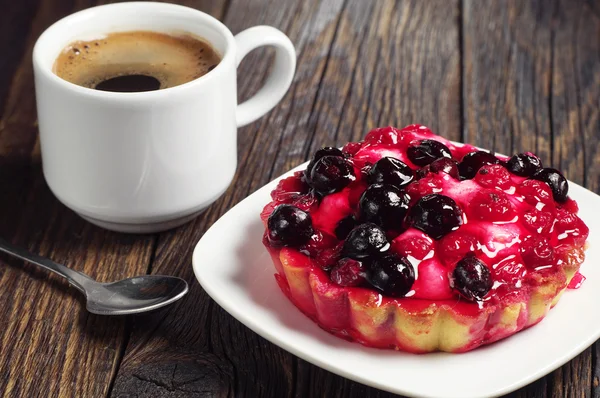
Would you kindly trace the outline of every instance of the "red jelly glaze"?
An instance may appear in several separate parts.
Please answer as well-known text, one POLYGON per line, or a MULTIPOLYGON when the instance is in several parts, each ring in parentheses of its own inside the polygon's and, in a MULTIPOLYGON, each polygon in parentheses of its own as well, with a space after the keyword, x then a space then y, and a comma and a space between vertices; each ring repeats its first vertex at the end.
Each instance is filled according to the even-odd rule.
MULTIPOLYGON (((410 196, 410 206, 427 194, 440 193, 454 199, 463 211, 463 225, 437 241, 411 227, 399 235, 390 231, 388 238, 392 240, 390 251, 406 256, 416 269, 416 281, 405 298, 396 299, 378 296, 380 300, 395 300, 399 305, 417 310, 433 303, 452 305, 455 311, 469 315, 485 310, 486 306, 519 301, 540 278, 559 273, 560 252, 574 246, 583 247, 589 232, 588 228, 577 215, 578 207, 572 199, 561 205, 553 200, 550 188, 545 183, 510 174, 502 165, 484 166, 472 180, 459 181, 444 173, 429 173, 423 178, 414 180, 405 190, 410 196), (448 278, 457 262, 468 253, 472 253, 486 264, 490 270, 495 285, 480 304, 458 299, 458 294, 452 291, 448 278)), ((352 142, 345 145, 343 151, 355 168, 357 180, 340 192, 327 196, 320 201, 309 191, 302 172, 298 172, 280 182, 272 194, 273 202, 267 205, 260 216, 266 224, 267 217, 278 204, 287 203, 298 206, 311 214, 318 237, 298 251, 308 255, 319 269, 315 268, 320 283, 339 290, 365 291, 365 298, 376 293, 369 287, 339 287, 332 283, 327 273, 339 252, 341 242, 335 236, 335 227, 340 220, 351 214, 358 216, 358 199, 368 186, 364 171, 382 157, 391 156, 401 160, 415 170, 419 168, 410 161, 405 152, 411 140, 435 139, 449 148, 455 160, 460 161, 464 155, 479 149, 467 144, 454 144, 440 136, 436 136, 425 126, 411 125, 401 129, 390 127, 376 129, 370 132, 362 142, 352 142)), ((577 288, 585 278, 578 273, 568 287, 577 288)), ((278 277, 279 284, 290 298, 284 278, 278 277)), ((265 243, 273 257, 277 255, 279 249, 271 248, 265 243)), ((314 320, 315 314, 305 308, 300 308, 314 320)), ((506 161, 507 157, 497 156, 501 160, 506 161)), ((368 345, 376 343, 362 342, 368 345)))
POLYGON ((578 289, 583 283, 586 279, 581 273, 577 272, 571 280, 567 287, 570 289, 578 289))

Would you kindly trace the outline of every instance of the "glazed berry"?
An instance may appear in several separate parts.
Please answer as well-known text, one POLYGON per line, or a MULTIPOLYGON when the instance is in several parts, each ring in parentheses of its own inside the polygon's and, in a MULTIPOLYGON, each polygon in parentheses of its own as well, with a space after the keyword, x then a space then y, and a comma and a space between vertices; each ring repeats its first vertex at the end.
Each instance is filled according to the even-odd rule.
POLYGON ((313 234, 313 229, 310 215, 306 212, 292 205, 283 204, 276 207, 268 219, 268 238, 270 243, 275 246, 283 246, 298 247, 308 242, 313 234))
POLYGON ((566 179, 558 170, 551 168, 545 168, 537 170, 531 177, 536 180, 542 181, 548 184, 552 191, 554 200, 559 203, 564 203, 567 201, 568 189, 568 183, 566 179))
POLYGON ((348 235, 351 231, 357 224, 356 220, 353 215, 349 215, 338 222, 334 232, 338 240, 345 240, 348 235))
POLYGON ((538 169, 542 168, 542 164, 539 158, 535 155, 529 152, 525 152, 527 153, 516 154, 511 157, 507 163, 507 169, 512 173, 519 176, 525 177, 529 177, 533 175, 538 169))
POLYGON ((361 221, 371 222, 376 224, 387 230, 393 230, 398 231, 402 230, 402 225, 408 209, 409 197, 395 186, 388 184, 375 184, 368 187, 362 195, 359 202, 360 215, 361 221))
POLYGON ((491 153, 483 151, 476 151, 468 153, 464 156, 458 167, 460 176, 464 179, 471 179, 475 176, 477 172, 482 166, 490 164, 499 164, 500 160, 491 153))
POLYGON ((403 256, 410 256, 418 260, 422 260, 427 257, 431 257, 434 253, 434 244, 432 239, 421 233, 417 232, 408 236, 406 233, 400 235, 391 242, 390 250, 403 256))
POLYGON ((322 195, 326 195, 339 191, 356 179, 352 165, 343 157, 327 155, 317 160, 310 173, 309 185, 317 192, 322 195))
POLYGON ((410 262, 404 257, 394 254, 389 254, 382 257, 375 259, 371 264, 367 273, 367 279, 370 284, 387 296, 396 297, 404 297, 410 290, 415 281, 415 274, 414 269, 410 262))
POLYGON ((493 266, 494 272, 494 281, 502 284, 497 287, 499 292, 506 288, 513 289, 518 289, 522 287, 523 280, 529 271, 517 256, 508 256, 493 266))
MULTIPOLYGON (((301 252, 307 254, 312 257, 320 259, 323 252, 337 243, 336 239, 327 233, 323 233, 317 229, 313 225, 313 230, 314 232, 306 243, 299 248, 301 252)), ((341 246, 339 251, 338 249, 338 259, 339 257, 339 252, 341 252, 341 246)))
POLYGON ((505 222, 515 219, 515 213, 512 205, 510 201, 502 191, 483 190, 476 193, 470 202, 468 216, 478 220, 494 222, 505 222))
POLYGON ((559 244, 582 246, 584 245, 589 235, 589 229, 581 219, 575 214, 563 208, 556 209, 556 220, 554 226, 558 238, 559 244))
POLYGON ((287 197, 291 197, 297 194, 307 194, 310 188, 307 184, 302 177, 302 172, 297 172, 293 174, 295 175, 280 180, 275 189, 271 195, 273 199, 284 199, 287 197))
POLYGON ((365 142, 372 144, 378 144, 393 145, 397 144, 400 140, 400 136, 402 135, 401 131, 393 127, 389 126, 387 127, 375 128, 368 133, 365 137, 365 142))
POLYGON ((460 179, 459 178, 458 162, 452 159, 446 158, 439 158, 432 162, 429 166, 431 172, 436 173, 445 173, 456 179, 460 179))
POLYGON ((433 194, 439 192, 443 191, 444 180, 438 174, 428 173, 425 177, 418 180, 412 183, 407 187, 405 191, 411 200, 411 204, 415 203, 421 198, 427 195, 433 194))
POLYGON ((535 235, 533 236, 528 236, 521 242, 520 251, 521 256, 526 266, 530 268, 547 267, 554 265, 554 252, 548 238, 540 235, 535 235))
POLYGON ((315 152, 314 156, 310 161, 304 173, 307 180, 310 180, 310 174, 316 162, 320 159, 325 156, 331 156, 344 157, 343 152, 337 148, 333 147, 323 147, 315 152))
POLYGON ((371 168, 368 175, 368 181, 372 184, 392 184, 399 188, 402 188, 406 186, 414 179, 414 175, 412 169, 402 161, 392 157, 384 157, 377 161, 371 168))
POLYGON ((358 226, 352 230, 344 242, 342 252, 342 256, 360 260, 372 256, 376 256, 388 250, 389 244, 384 231, 378 226, 372 223, 365 223, 358 226))
POLYGON ((423 197, 410 209, 407 220, 412 226, 424 232, 434 239, 439 240, 445 235, 459 227, 462 223, 462 211, 452 198, 439 194, 431 194, 423 197))
POLYGON ((460 295, 471 301, 481 301, 494 285, 487 265, 473 255, 468 255, 458 262, 452 274, 451 282, 452 288, 458 291, 460 295))
POLYGON ((445 173, 449 175, 453 178, 459 180, 458 162, 453 159, 445 158, 439 158, 434 161, 429 165, 417 170, 416 173, 417 178, 423 178, 429 173, 445 173))
POLYGON ((365 270, 362 262, 349 258, 341 258, 332 269, 330 275, 332 282, 340 286, 356 287, 362 285, 365 281, 365 270))
POLYGON ((426 140, 415 140, 411 141, 407 149, 407 156, 416 166, 425 166, 430 164, 435 160, 441 158, 452 158, 452 155, 447 146, 438 141, 425 139, 426 140))
POLYGON ((540 206, 544 209, 553 208, 555 207, 552 190, 550 188, 545 182, 529 179, 523 181, 518 187, 518 191, 523 197, 525 202, 537 208, 540 206))
POLYGON ((522 220, 524 225, 532 232, 540 234, 547 234, 551 232, 555 219, 554 211, 549 211, 539 210, 535 208, 531 208, 523 213, 522 220))
POLYGON ((355 155, 363 146, 361 142, 347 142, 342 149, 343 154, 348 157, 351 157, 355 155))
POLYGON ((442 262, 448 267, 454 266, 457 262, 468 254, 480 249, 481 245, 471 229, 460 228, 459 229, 445 236, 438 244, 437 249, 442 262))
POLYGON ((479 184, 484 187, 495 189, 495 188, 499 188, 503 190, 510 188, 511 184, 511 177, 510 173, 506 169, 506 168, 499 164, 492 165, 486 165, 480 168, 473 179, 479 184))

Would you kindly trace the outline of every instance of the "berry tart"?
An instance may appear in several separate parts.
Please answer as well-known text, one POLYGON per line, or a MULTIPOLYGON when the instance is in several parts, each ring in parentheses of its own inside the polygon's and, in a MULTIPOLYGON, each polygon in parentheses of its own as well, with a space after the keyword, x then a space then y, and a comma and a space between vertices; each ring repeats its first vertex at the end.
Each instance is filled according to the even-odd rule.
POLYGON ((437 351, 464 352, 507 337, 542 320, 567 287, 577 287, 584 280, 578 271, 584 259, 584 248, 589 230, 577 214, 578 206, 568 195, 568 182, 558 170, 543 167, 538 157, 529 152, 504 157, 464 144, 455 144, 433 133, 425 126, 411 125, 401 129, 388 127, 371 130, 362 142, 352 142, 339 149, 328 147, 317 150, 306 169, 280 181, 261 215, 266 228, 263 241, 271 256, 277 272, 275 276, 282 291, 305 314, 330 333, 374 347, 390 348, 417 353, 437 351))

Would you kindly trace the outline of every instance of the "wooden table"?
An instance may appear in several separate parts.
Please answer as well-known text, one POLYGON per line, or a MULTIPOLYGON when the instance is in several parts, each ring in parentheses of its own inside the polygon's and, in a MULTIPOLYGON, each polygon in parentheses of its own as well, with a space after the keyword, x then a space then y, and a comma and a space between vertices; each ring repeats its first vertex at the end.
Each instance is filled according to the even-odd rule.
MULTIPOLYGON (((173 307, 143 316, 107 318, 86 313, 79 294, 60 279, 4 256, 0 257, 0 394, 9 397, 147 397, 204 397, 221 396, 270 397, 381 397, 391 395, 350 381, 308 364, 257 336, 218 307, 195 281, 191 267, 191 251, 204 232, 229 208, 273 178, 307 159, 317 148, 360 139, 371 127, 423 123, 442 135, 506 153, 531 149, 540 154, 544 163, 563 169, 569 179, 600 192, 600 0, 540 0, 536 1, 452 0, 375 1, 361 0, 184 0, 180 2, 218 17, 235 33, 256 24, 272 24, 287 33, 297 47, 298 65, 295 81, 282 103, 267 116, 239 131, 239 170, 229 190, 198 219, 178 229, 156 235, 136 236, 108 232, 90 225, 60 204, 47 188, 41 172, 30 52, 36 39, 47 26, 67 14, 96 4, 95 0, 3 0, 0 13, 0 236, 106 282, 143 273, 179 275, 192 284, 189 295, 173 307)), ((596 343, 571 362, 515 394, 520 397, 600 397, 598 357, 600 346, 596 343)), ((269 51, 253 53, 240 67, 239 97, 246 98, 259 87, 270 67, 269 51)))

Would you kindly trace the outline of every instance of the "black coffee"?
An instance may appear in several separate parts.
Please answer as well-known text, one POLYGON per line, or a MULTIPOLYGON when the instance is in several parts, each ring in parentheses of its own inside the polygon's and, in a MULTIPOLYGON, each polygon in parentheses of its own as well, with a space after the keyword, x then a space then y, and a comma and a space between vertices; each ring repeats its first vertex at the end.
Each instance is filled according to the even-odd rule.
POLYGON ((161 85, 160 81, 153 77, 144 75, 125 75, 108 79, 96 84, 95 89, 103 91, 124 92, 135 92, 152 91, 160 89, 161 85))
POLYGON ((84 87, 105 91, 120 92, 139 92, 163 89, 186 83, 202 76, 214 68, 220 61, 220 56, 207 42, 189 35, 178 36, 148 31, 130 31, 110 34, 101 39, 88 41, 79 41, 72 43, 63 50, 56 60, 54 66, 54 73, 65 80, 84 87))

